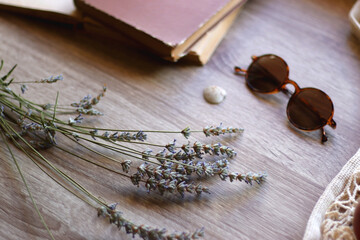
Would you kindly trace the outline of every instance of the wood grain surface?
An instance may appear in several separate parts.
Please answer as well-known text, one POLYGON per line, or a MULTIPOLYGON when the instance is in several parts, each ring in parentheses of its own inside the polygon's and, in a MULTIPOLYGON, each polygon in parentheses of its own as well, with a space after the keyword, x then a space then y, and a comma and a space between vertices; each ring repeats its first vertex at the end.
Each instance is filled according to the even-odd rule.
MULTIPOLYGON (((201 129, 205 126, 222 124, 243 127, 246 131, 239 137, 206 138, 200 134, 193 136, 192 140, 197 139, 204 142, 220 142, 234 147, 238 153, 237 158, 231 161, 231 169, 238 171, 267 171, 269 176, 265 184, 251 186, 241 183, 231 183, 212 180, 206 182, 213 193, 199 198, 189 195, 182 199, 176 196, 161 197, 158 193, 147 194, 144 189, 133 187, 129 181, 106 171, 82 162, 54 148, 43 152, 53 163, 80 182, 97 196, 101 196, 107 202, 119 202, 118 208, 131 220, 138 224, 149 224, 155 227, 165 227, 170 231, 192 230, 204 226, 206 230, 205 239, 301 239, 313 207, 327 185, 360 146, 360 42, 351 32, 347 15, 354 1, 320 0, 252 0, 247 3, 234 24, 208 64, 204 68, 183 63, 171 64, 130 46, 83 34, 63 26, 13 15, 4 12, 0 12, 0 58, 5 60, 5 70, 16 64, 15 78, 19 80, 35 80, 62 72, 66 80, 54 86, 30 86, 27 95, 40 102, 55 101, 56 91, 60 90, 60 103, 65 104, 78 100, 88 93, 95 94, 106 84, 109 90, 97 108, 106 114, 99 119, 88 118, 88 123, 98 126, 122 128, 180 130, 189 125, 193 129, 201 129), (320 144, 320 132, 301 132, 290 125, 286 116, 287 97, 283 94, 269 95, 253 94, 245 85, 244 79, 233 74, 233 65, 239 65, 245 67, 251 62, 250 55, 272 53, 282 56, 290 66, 290 78, 298 82, 301 87, 319 87, 333 99, 335 110, 334 118, 338 124, 336 131, 326 126, 329 139, 325 144, 320 144), (219 85, 228 92, 226 100, 219 105, 209 105, 202 97, 202 90, 209 85, 219 85)), ((14 151, 40 209, 56 239, 132 239, 97 216, 95 210, 70 194, 51 180, 18 151, 14 151)), ((25 188, 5 146, 0 143, 0 239, 47 239, 48 235, 35 212, 25 188)), ((59 144, 72 148, 80 154, 97 158, 72 143, 60 137, 59 144)), ((166 143, 174 138, 181 142, 187 142, 179 136, 150 135, 155 142, 166 143)))

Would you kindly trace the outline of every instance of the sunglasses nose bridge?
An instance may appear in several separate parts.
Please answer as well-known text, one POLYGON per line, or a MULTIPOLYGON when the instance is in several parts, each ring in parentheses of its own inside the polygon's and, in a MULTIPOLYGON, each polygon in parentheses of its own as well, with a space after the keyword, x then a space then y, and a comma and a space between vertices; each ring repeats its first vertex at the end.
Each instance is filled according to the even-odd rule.
POLYGON ((284 85, 283 86, 287 85, 285 84, 290 84, 294 86, 295 92, 293 93, 296 93, 300 91, 300 87, 299 86, 295 81, 288 79, 284 82, 284 85))

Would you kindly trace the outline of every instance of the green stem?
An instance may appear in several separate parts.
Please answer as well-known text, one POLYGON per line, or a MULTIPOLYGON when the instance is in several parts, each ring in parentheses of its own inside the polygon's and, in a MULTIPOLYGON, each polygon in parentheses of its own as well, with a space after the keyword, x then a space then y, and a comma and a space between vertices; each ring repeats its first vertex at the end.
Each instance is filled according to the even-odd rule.
POLYGON ((61 147, 57 146, 55 147, 63 151, 80 159, 97 166, 107 170, 125 177, 129 178, 129 176, 123 173, 113 169, 107 167, 98 163, 92 161, 83 157, 82 157, 79 155, 69 151, 61 147))
POLYGON ((1 118, 2 126, 7 125, 7 126, 22 142, 26 145, 41 159, 46 163, 56 172, 61 176, 71 183, 76 187, 83 191, 83 192, 95 201, 102 205, 107 205, 96 197, 88 191, 82 186, 69 176, 67 175, 59 169, 57 168, 43 156, 35 149, 20 135, 9 125, 1 118))
POLYGON ((49 173, 35 161, 34 157, 33 157, 15 140, 10 134, 10 137, 15 145, 34 163, 37 167, 49 177, 64 188, 65 189, 81 200, 85 202, 91 206, 95 208, 96 208, 96 206, 86 199, 79 196, 73 191, 71 190, 62 183, 49 174, 49 173))
MULTIPOLYGON (((177 131, 159 130, 143 130, 125 129, 118 129, 100 128, 84 126, 77 125, 78 128, 87 129, 96 129, 102 131, 110 131, 117 132, 115 131, 122 132, 137 132, 141 131, 142 132, 159 133, 181 133, 181 131, 177 131)), ((204 132, 201 130, 191 130, 190 132, 194 133, 199 132, 204 132)))
POLYGON ((26 181, 21 169, 6 139, 3 132, 1 130, 1 136, 7 147, 9 152, 11 155, 12 159, 13 159, 19 173, 25 186, 33 204, 40 219, 42 223, 46 229, 51 238, 51 239, 55 240, 55 239, 51 231, 48 227, 42 215, 39 210, 35 201, 28 186, 27 181, 26 181))
POLYGON ((59 92, 57 92, 55 103, 54 108, 52 122, 54 122, 56 114, 57 103, 58 103, 59 92))

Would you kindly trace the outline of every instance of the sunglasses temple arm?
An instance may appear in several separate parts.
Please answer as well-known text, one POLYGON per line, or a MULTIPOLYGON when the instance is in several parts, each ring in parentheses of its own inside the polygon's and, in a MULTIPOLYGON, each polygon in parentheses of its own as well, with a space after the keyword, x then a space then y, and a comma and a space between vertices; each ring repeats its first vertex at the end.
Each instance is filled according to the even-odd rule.
POLYGON ((322 133, 322 137, 321 140, 322 138, 322 143, 326 142, 328 139, 326 135, 326 133, 324 127, 321 129, 322 133))
MULTIPOLYGON (((245 75, 247 72, 248 71, 237 66, 235 66, 234 69, 235 73, 239 75, 245 75)), ((252 57, 251 57, 253 61, 257 59, 258 57, 256 55, 252 55, 252 57)))
MULTIPOLYGON (((324 127, 320 130, 322 130, 322 143, 326 142, 328 139, 326 135, 326 133, 324 127)), ((334 130, 336 127, 336 123, 332 118, 328 124, 330 125, 330 128, 331 126, 334 130)))
POLYGON ((331 119, 329 124, 331 128, 332 127, 334 129, 336 129, 337 124, 336 123, 333 119, 331 119))
POLYGON ((247 71, 246 70, 241 68, 237 66, 235 66, 234 69, 235 74, 241 75, 245 75, 247 71))

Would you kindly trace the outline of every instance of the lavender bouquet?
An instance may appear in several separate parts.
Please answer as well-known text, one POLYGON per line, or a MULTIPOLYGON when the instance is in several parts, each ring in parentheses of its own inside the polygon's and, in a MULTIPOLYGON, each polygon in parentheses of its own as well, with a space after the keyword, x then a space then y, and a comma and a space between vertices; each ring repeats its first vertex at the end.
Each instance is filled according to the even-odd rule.
MULTIPOLYGON (((203 134, 207 137, 229 134, 242 134, 243 129, 230 127, 216 126, 205 127, 201 130, 192 130, 188 127, 178 131, 169 131, 114 129, 109 129, 86 126, 82 124, 85 115, 103 115, 95 107, 104 96, 106 87, 95 97, 88 95, 77 102, 64 106, 58 104, 59 92, 54 103, 35 103, 23 97, 30 84, 51 84, 64 79, 61 75, 35 81, 22 82, 14 80, 11 75, 16 65, 9 72, 0 78, 0 141, 8 151, 18 171, 30 197, 33 205, 50 237, 54 239, 52 232, 48 227, 33 198, 22 170, 12 149, 16 147, 38 167, 53 180, 80 199, 96 209, 99 217, 108 218, 110 223, 132 235, 151 240, 196 239, 203 237, 204 233, 203 228, 190 232, 167 233, 166 228, 157 228, 141 224, 136 224, 128 220, 121 212, 116 209, 117 204, 107 204, 101 197, 97 197, 70 176, 57 167, 40 152, 46 149, 57 148, 81 160, 115 173, 132 182, 135 186, 144 188, 149 192, 156 191, 160 194, 178 194, 181 198, 186 194, 197 194, 210 193, 209 189, 200 182, 205 177, 219 176, 219 180, 232 182, 237 181, 249 184, 255 182, 259 184, 266 179, 266 173, 241 173, 229 171, 229 159, 234 158, 237 153, 231 147, 220 144, 204 144, 197 141, 178 145, 174 139, 165 144, 157 144, 149 141, 151 134, 177 134, 186 139, 192 134, 203 134), (81 156, 74 151, 65 148, 56 142, 59 137, 65 138, 82 147, 98 157, 93 159, 81 156), (108 159, 113 163, 112 167, 103 164, 99 159, 108 159), (21 95, 12 90, 13 85, 21 88, 21 95), (90 146, 95 145, 105 150, 105 153, 90 146), (107 151, 117 153, 118 158, 106 153, 107 151), (71 116, 64 120, 64 115, 71 116), (199 176, 195 181, 193 176, 199 176), (138 149, 143 146, 143 150, 138 149)), ((3 61, 0 62, 0 71, 3 66, 3 61)))

